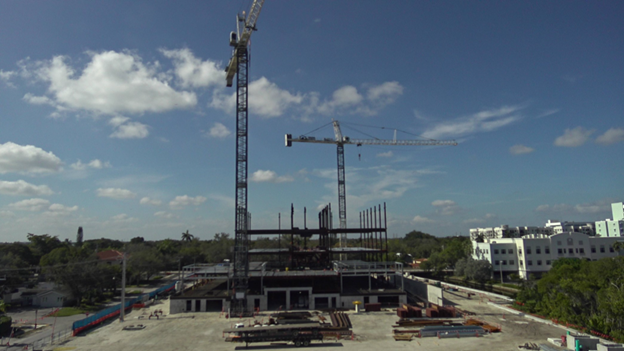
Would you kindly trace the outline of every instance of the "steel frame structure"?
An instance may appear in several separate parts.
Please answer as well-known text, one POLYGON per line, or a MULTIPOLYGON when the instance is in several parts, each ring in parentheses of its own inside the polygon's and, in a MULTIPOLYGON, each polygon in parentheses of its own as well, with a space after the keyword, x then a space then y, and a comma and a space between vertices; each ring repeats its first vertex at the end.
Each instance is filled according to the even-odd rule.
POLYGON ((248 233, 248 184, 248 60, 249 56, 247 46, 236 48, 237 72, 237 113, 236 148, 236 210, 235 221, 236 229, 234 251, 233 286, 233 293, 231 309, 234 315, 241 315, 246 313, 246 291, 248 287, 248 273, 249 269, 248 258, 248 246, 249 242, 248 233))

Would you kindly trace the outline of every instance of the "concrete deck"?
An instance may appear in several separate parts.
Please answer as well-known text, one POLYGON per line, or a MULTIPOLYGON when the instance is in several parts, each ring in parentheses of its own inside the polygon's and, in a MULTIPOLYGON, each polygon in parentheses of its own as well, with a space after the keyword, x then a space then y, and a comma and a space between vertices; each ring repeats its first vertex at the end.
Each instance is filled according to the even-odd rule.
MULTIPOLYGON (((502 351, 509 350, 518 350, 518 345, 526 343, 547 343, 546 338, 559 337, 566 332, 561 328, 540 323, 515 315, 508 314, 494 306, 488 305, 489 299, 481 300, 474 296, 469 300, 464 293, 447 292, 445 296, 449 303, 463 309, 477 313, 476 317, 489 323, 502 326, 502 332, 478 338, 474 337, 441 339, 433 338, 414 339, 410 341, 395 341, 392 336, 392 326, 398 319, 395 311, 388 310, 377 312, 350 314, 355 336, 354 340, 341 340, 322 343, 314 342, 309 349, 318 350, 339 348, 344 350, 365 351, 372 351, 388 349, 473 351, 492 350, 502 351)), ((251 319, 226 319, 219 313, 187 313, 161 317, 159 320, 147 318, 152 310, 159 309, 168 310, 165 305, 169 301, 160 301, 156 305, 150 306, 149 310, 134 311, 128 315, 124 324, 118 321, 112 322, 92 331, 85 336, 76 337, 62 346, 64 350, 117 350, 122 351, 217 350, 245 350, 245 345, 225 342, 222 333, 224 329, 231 328, 238 322, 250 323, 251 319), (143 324, 145 329, 133 331, 122 331, 123 326, 143 324)), ((295 349, 295 345, 270 345, 266 343, 250 344, 249 349, 295 349)), ((268 318, 268 312, 257 317, 258 320, 268 318)))

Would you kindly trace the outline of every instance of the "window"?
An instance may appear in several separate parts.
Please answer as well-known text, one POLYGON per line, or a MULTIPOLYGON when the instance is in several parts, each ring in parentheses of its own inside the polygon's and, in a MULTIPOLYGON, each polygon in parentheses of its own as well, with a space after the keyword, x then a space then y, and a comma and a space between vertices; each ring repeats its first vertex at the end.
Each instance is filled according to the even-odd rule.
POLYGON ((509 249, 508 252, 509 254, 513 254, 513 249, 509 249))
POLYGON ((531 254, 531 247, 526 247, 526 254, 531 254))
POLYGON ((609 250, 611 252, 615 252, 613 247, 610 247, 609 250))
POLYGON ((501 249, 501 254, 506 254, 506 249, 501 249))
POLYGON ((522 249, 518 249, 519 254, 522 254, 522 249))
POLYGON ((494 251, 494 254, 498 254, 499 252, 498 248, 497 250, 496 248, 494 251))
POLYGON ((539 260, 536 262, 538 263, 536 264, 541 266, 542 265, 542 261, 540 260, 539 260))
POLYGON ((579 248, 579 253, 584 254, 584 248, 579 248))
POLYGON ((527 263, 527 265, 531 266, 532 264, 532 260, 528 260, 527 263))
POLYGON ((503 260, 502 263, 502 265, 507 265, 507 261, 505 260, 503 260))
POLYGON ((591 251, 592 253, 596 253, 596 248, 593 244, 591 247, 591 251))
POLYGON ((558 254, 560 255, 564 252, 563 251, 560 247, 558 250, 558 254))
POLYGON ((536 254, 541 254, 541 249, 538 245, 536 248, 536 254))
POLYGON ((510 260, 509 263, 510 265, 514 265, 515 264, 514 260, 510 260))
POLYGON ((550 254, 550 250, 549 246, 545 246, 544 249, 546 254, 550 254))
POLYGON ((576 247, 575 252, 578 253, 579 251, 578 247, 577 249, 576 247))
POLYGON ((600 252, 603 253, 605 252, 605 248, 604 245, 601 245, 600 248, 600 252))
POLYGON ((497 259, 494 264, 495 265, 499 265, 499 261, 497 259))

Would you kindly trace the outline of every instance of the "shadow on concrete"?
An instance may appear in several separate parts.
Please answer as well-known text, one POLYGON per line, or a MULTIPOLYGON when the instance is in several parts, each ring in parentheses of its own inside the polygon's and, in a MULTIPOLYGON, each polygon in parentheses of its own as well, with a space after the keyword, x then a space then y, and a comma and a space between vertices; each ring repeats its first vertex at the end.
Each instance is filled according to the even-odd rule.
MULTIPOLYGON (((260 350, 279 349, 283 350, 292 349, 300 349, 303 347, 298 347, 291 343, 274 343, 269 345, 257 345, 255 346, 251 345, 247 347, 245 346, 239 346, 235 347, 235 350, 260 350)), ((336 342, 334 343, 312 343, 304 349, 316 348, 333 347, 343 347, 343 343, 336 342)))

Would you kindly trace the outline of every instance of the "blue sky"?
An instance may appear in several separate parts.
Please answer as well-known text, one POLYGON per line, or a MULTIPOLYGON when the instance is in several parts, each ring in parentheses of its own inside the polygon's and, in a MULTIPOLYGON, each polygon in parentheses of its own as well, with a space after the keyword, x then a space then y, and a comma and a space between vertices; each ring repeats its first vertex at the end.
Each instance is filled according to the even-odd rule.
MULTIPOLYGON (((610 202, 622 201, 624 126, 624 3, 617 1, 472 1, 266 1, 251 42, 249 147, 249 203, 253 228, 277 228, 278 212, 287 226, 291 201, 296 205, 296 223, 301 227, 303 208, 309 209, 308 222, 316 223, 316 209, 331 202, 337 219, 336 153, 334 145, 297 144, 284 148, 284 134, 302 135, 337 119, 343 124, 343 133, 353 138, 392 138, 396 128, 398 138, 457 139, 459 146, 345 147, 348 225, 358 226, 359 211, 387 201, 390 234, 400 236, 414 229, 438 235, 468 234, 469 228, 501 225, 542 225, 548 219, 593 221, 610 217, 610 202)), ((27 233, 49 234, 74 240, 78 226, 84 226, 85 238, 150 239, 178 238, 185 229, 205 240, 220 232, 233 233, 234 219, 235 124, 233 88, 226 88, 223 70, 232 52, 227 42, 238 12, 249 9, 251 1, 13 1, 0 3, 0 194, 0 234, 3 241, 24 241, 27 233)), ((333 137, 330 127, 309 135, 333 137)))

